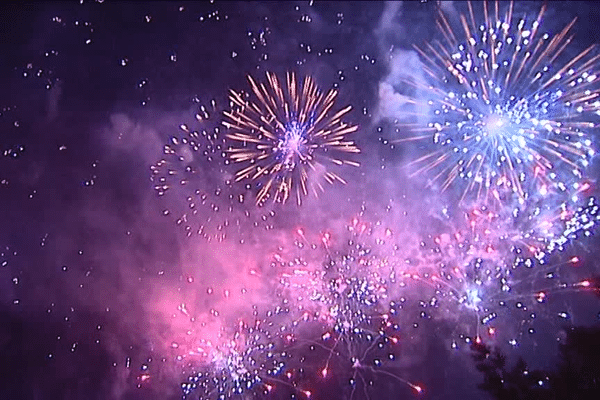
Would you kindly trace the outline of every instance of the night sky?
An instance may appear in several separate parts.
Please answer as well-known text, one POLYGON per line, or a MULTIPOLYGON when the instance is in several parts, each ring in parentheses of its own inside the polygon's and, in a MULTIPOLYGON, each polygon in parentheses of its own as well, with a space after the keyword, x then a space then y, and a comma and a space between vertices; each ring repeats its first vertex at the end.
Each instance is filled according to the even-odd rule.
MULTIPOLYGON (((511 269, 516 255, 512 239, 537 224, 537 218, 488 223, 485 235, 494 248, 481 266, 457 244, 467 215, 490 209, 477 198, 465 206, 459 184, 444 188, 433 169, 414 174, 412 161, 435 149, 432 139, 413 140, 434 116, 431 110, 412 119, 408 106, 427 100, 428 92, 407 83, 427 79, 425 58, 417 52, 442 36, 435 23, 442 9, 460 40, 465 41, 458 15, 469 12, 464 2, 404 2, 138 2, 2 3, 0 16, 0 399, 177 399, 183 396, 182 384, 195 376, 220 378, 190 392, 188 399, 217 399, 225 386, 225 399, 307 399, 360 399, 491 399, 476 386, 483 379, 472 360, 469 344, 477 337, 506 353, 509 363, 521 357, 534 368, 552 369, 558 357, 558 346, 570 326, 600 326, 600 300, 582 281, 600 276, 597 226, 580 230, 536 265, 511 269), (228 97, 232 90, 256 101, 247 76, 267 85, 266 71, 276 74, 283 87, 289 70, 301 81, 310 75, 322 92, 338 91, 331 114, 352 105, 342 122, 359 128, 347 136, 361 151, 347 157, 361 166, 321 164, 308 177, 310 183, 331 167, 346 183, 323 183, 324 192, 280 204, 268 200, 259 206, 254 202, 262 182, 238 181, 230 148, 242 145, 231 138, 224 113, 236 109, 228 97), (358 309, 350 318, 367 315, 359 333, 338 333, 340 292, 377 274, 376 283, 345 302, 358 309), (464 263, 465 271, 450 273, 455 281, 439 286, 431 277, 464 263), (231 367, 231 342, 236 341, 236 355, 253 366, 231 367), (501 272, 509 270, 511 291, 500 290, 501 272), (266 370, 274 358, 283 362, 276 374, 266 370), (351 277, 344 281, 337 267, 348 264, 351 277), (396 273, 381 288, 379 274, 396 273), (241 380, 244 390, 239 394, 230 391, 241 380)), ((555 36, 576 16, 571 42, 554 62, 560 67, 600 39, 597 27, 600 11, 592 2, 548 3, 541 30, 555 36)), ((597 194, 597 161, 593 156, 579 181, 588 184, 575 201, 571 192, 551 193, 536 204, 555 216, 552 234, 544 237, 543 247, 562 234, 568 221, 597 194), (560 212, 564 200, 572 206, 566 219, 560 212)), ((515 16, 536 19, 542 3, 515 3, 515 16)), ((584 132, 598 150, 598 128, 584 132)), ((506 200, 498 214, 510 216, 513 204, 506 200)), ((556 160, 555 171, 567 171, 564 160, 556 160)), ((475 6, 476 19, 481 19, 481 4, 475 6)), ((597 81, 589 89, 599 93, 597 81)))

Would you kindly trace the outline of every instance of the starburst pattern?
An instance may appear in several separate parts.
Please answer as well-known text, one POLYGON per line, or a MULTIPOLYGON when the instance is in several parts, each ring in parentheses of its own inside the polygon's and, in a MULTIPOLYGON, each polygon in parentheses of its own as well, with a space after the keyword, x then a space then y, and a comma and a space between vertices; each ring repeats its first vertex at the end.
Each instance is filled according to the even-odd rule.
POLYGON ((299 84, 294 73, 288 73, 285 88, 281 85, 275 73, 267 73, 267 84, 259 83, 249 76, 253 99, 247 101, 244 95, 232 90, 229 97, 234 109, 225 113, 224 125, 229 131, 228 136, 234 143, 229 150, 229 156, 234 162, 244 165, 236 174, 235 181, 256 181, 258 186, 257 203, 262 204, 269 198, 276 202, 286 202, 293 194, 298 205, 302 203, 302 197, 312 193, 316 195, 324 189, 322 183, 347 182, 336 173, 327 170, 328 164, 358 166, 358 163, 347 158, 348 154, 359 153, 359 148, 346 136, 357 131, 358 127, 341 121, 351 109, 350 106, 333 113, 337 91, 332 89, 326 94, 320 91, 312 77, 308 76, 299 84))
POLYGON ((422 58, 429 82, 417 84, 416 90, 428 100, 421 106, 432 113, 426 128, 413 125, 414 131, 423 131, 424 135, 412 137, 406 140, 426 139, 431 141, 435 149, 417 159, 414 163, 419 166, 415 174, 434 173, 433 181, 441 180, 441 190, 457 187, 463 192, 461 197, 507 199, 514 195, 522 199, 552 192, 571 192, 573 183, 581 180, 594 152, 591 137, 596 131, 600 107, 598 77, 598 56, 593 45, 572 57, 569 51, 570 35, 575 19, 556 35, 543 33, 541 23, 547 8, 543 7, 535 19, 515 17, 512 3, 490 5, 485 1, 482 12, 476 12, 472 4, 468 3, 468 15, 460 15, 460 28, 455 27, 451 20, 441 11, 437 25, 443 39, 416 49, 422 58))
POLYGON ((416 393, 423 391, 419 385, 408 380, 395 370, 388 369, 387 364, 395 361, 400 341, 401 327, 396 319, 400 306, 398 300, 400 292, 396 275, 399 254, 403 252, 393 241, 393 231, 382 222, 371 223, 363 217, 357 216, 344 226, 344 230, 335 234, 325 232, 315 237, 300 229, 296 231, 295 251, 286 251, 282 249, 274 255, 273 267, 280 271, 279 297, 292 306, 290 312, 297 315, 294 331, 293 341, 305 356, 310 380, 318 379, 327 380, 334 376, 344 380, 348 398, 370 398, 369 389, 377 379, 391 379, 401 383, 416 393))

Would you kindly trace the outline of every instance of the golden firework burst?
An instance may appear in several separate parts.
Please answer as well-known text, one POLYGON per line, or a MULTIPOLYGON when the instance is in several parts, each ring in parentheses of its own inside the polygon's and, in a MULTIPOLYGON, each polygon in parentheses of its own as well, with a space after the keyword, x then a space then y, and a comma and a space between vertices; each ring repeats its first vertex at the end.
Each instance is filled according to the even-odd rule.
POLYGON ((228 150, 229 159, 243 166, 236 172, 235 181, 254 180, 259 188, 256 201, 259 206, 271 197, 274 202, 285 203, 293 193, 299 206, 303 197, 312 192, 316 195, 324 190, 323 183, 346 182, 342 177, 326 168, 330 165, 339 166, 347 165, 358 166, 358 163, 347 158, 349 154, 361 152, 355 143, 347 139, 348 135, 357 131, 358 126, 346 123, 341 120, 353 107, 348 106, 336 112, 332 112, 337 93, 333 88, 326 95, 319 89, 312 77, 306 76, 300 85, 294 73, 287 72, 286 87, 282 87, 275 73, 266 72, 267 83, 260 83, 248 76, 252 91, 246 96, 231 89, 229 96, 233 110, 224 113, 225 117, 223 124, 229 131, 227 137, 234 142, 228 150))

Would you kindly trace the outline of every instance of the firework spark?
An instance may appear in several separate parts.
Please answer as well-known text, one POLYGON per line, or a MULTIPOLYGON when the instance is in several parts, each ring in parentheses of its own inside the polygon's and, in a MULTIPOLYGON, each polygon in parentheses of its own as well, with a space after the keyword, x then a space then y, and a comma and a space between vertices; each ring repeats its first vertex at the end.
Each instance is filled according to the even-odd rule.
MULTIPOLYGON (((414 300, 416 288, 420 288, 417 296, 423 315, 440 320, 453 321, 460 337, 469 343, 474 338, 481 338, 485 331, 491 337, 502 338, 514 345, 524 333, 533 334, 539 315, 544 313, 539 305, 564 292, 587 290, 586 282, 577 271, 581 264, 581 258, 575 255, 578 247, 574 244, 582 237, 589 237, 598 221, 598 206, 595 198, 588 198, 585 207, 581 207, 560 225, 565 229, 543 242, 537 242, 535 249, 527 245, 518 246, 528 238, 512 226, 513 220, 498 219, 498 215, 477 210, 468 214, 460 229, 455 227, 444 233, 437 227, 437 236, 430 236, 422 241, 420 251, 408 259, 405 267, 397 269, 398 282, 407 288, 406 297, 414 300), (511 237, 513 231, 519 240, 511 237)), ((560 310, 549 318, 569 319, 569 311, 560 310)), ((452 225, 457 226, 456 219, 452 218, 452 225)), ((452 347, 458 346, 453 339, 452 347)))
POLYGON ((563 250, 564 246, 569 243, 582 237, 588 237, 592 235, 593 229, 600 219, 599 208, 595 197, 590 197, 585 205, 585 206, 579 208, 569 220, 565 223, 565 228, 561 234, 554 237, 546 246, 544 254, 547 253, 551 253, 557 250, 563 250))
POLYGON ((358 127, 341 121, 351 109, 351 105, 330 115, 338 92, 332 89, 326 95, 320 91, 312 77, 307 76, 300 86, 294 73, 287 73, 286 88, 282 87, 276 75, 267 72, 267 84, 259 83, 249 75, 248 79, 255 99, 251 101, 245 99, 243 94, 231 90, 230 95, 233 111, 224 113, 226 118, 223 123, 229 131, 228 137, 235 143, 229 149, 230 160, 244 165, 236 174, 235 181, 256 181, 258 185, 257 204, 262 204, 270 197, 276 202, 286 202, 294 193, 297 204, 301 204, 302 198, 311 192, 316 195, 323 190, 322 181, 347 183, 344 179, 336 173, 326 170, 325 164, 358 166, 358 163, 347 158, 349 154, 361 152, 355 143, 347 139, 348 135, 357 131, 358 127))
POLYGON ((315 375, 319 379, 328 380, 331 376, 344 377, 348 390, 348 398, 354 398, 358 388, 362 387, 365 398, 370 398, 368 389, 377 378, 386 377, 402 383, 417 393, 422 391, 421 387, 402 377, 397 371, 389 370, 386 365, 395 361, 398 353, 400 326, 394 321, 401 306, 395 301, 397 289, 396 285, 395 264, 397 246, 393 244, 393 231, 380 222, 372 224, 356 216, 345 227, 344 232, 333 234, 326 232, 313 239, 301 229, 297 229, 296 254, 283 251, 276 254, 273 266, 281 271, 280 295, 297 316, 294 331, 293 341, 304 356, 306 373, 315 375))
POLYGON ((571 192, 573 183, 580 181, 595 152, 590 137, 596 130, 600 107, 598 77, 599 55, 594 55, 594 45, 573 57, 569 56, 570 31, 576 22, 572 21, 556 35, 542 33, 541 24, 546 8, 542 8, 534 20, 514 18, 513 3, 506 5, 496 2, 491 11, 487 3, 483 3, 483 20, 476 19, 472 4, 468 2, 468 16, 460 15, 461 30, 456 28, 442 11, 436 25, 444 38, 416 49, 422 58, 429 83, 412 83, 417 93, 421 93, 427 100, 423 107, 434 113, 426 127, 416 124, 409 125, 413 131, 421 133, 405 140, 431 140, 437 148, 415 160, 413 164, 419 166, 415 174, 434 172, 433 181, 442 180, 441 188, 461 187, 463 200, 469 195, 477 199, 493 197, 499 201, 514 195, 522 199, 552 192, 571 192))
POLYGON ((246 240, 254 231, 246 228, 260 226, 267 230, 271 228, 270 220, 276 215, 273 210, 260 211, 248 205, 246 199, 248 195, 247 190, 239 190, 233 183, 233 174, 229 169, 226 151, 226 140, 218 123, 213 123, 212 116, 218 113, 216 102, 212 101, 210 106, 200 106, 196 114, 194 123, 180 124, 178 134, 172 135, 164 146, 162 158, 151 166, 152 178, 156 192, 160 198, 166 197, 167 206, 162 214, 175 216, 176 224, 183 227, 188 236, 198 235, 209 241, 223 241, 229 236, 233 236, 240 241, 246 240), (198 129, 192 129, 193 125, 198 125, 198 129), (164 196, 171 191, 171 196, 164 196))
POLYGON ((185 395, 195 394, 201 399, 226 399, 233 398, 254 392, 268 394, 273 388, 275 382, 283 382, 276 376, 281 373, 285 365, 285 352, 277 351, 277 340, 272 331, 278 332, 272 326, 262 326, 263 320, 257 320, 250 326, 240 321, 237 328, 229 340, 222 338, 227 337, 225 331, 219 335, 220 343, 213 343, 209 341, 201 341, 196 351, 206 359, 200 364, 200 371, 192 373, 187 382, 181 384, 185 395))

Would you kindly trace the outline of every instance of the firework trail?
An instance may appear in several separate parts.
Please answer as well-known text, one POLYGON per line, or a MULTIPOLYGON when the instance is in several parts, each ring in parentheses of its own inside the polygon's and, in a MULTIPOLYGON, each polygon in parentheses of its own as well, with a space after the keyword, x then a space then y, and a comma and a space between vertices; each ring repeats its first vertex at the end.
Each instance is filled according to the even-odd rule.
POLYGON ((361 152, 353 142, 347 139, 348 135, 357 131, 358 126, 344 123, 342 119, 351 109, 351 105, 332 114, 337 92, 332 89, 326 94, 322 93, 312 78, 308 75, 300 85, 294 73, 288 73, 284 89, 275 74, 267 72, 267 84, 259 83, 249 75, 248 79, 252 89, 253 100, 246 100, 242 93, 230 91, 230 100, 234 108, 230 112, 226 112, 223 124, 228 130, 228 136, 234 143, 228 150, 230 160, 243 165, 236 173, 235 181, 257 182, 258 191, 256 201, 260 206, 270 198, 275 202, 285 203, 293 194, 299 206, 303 197, 313 192, 316 196, 323 191, 323 181, 330 183, 346 181, 336 173, 327 170, 325 164, 358 166, 358 163, 347 158, 348 154, 361 152))
POLYGON ((455 188, 462 192, 461 200, 479 199, 509 202, 514 198, 521 200, 558 193, 572 194, 581 183, 594 152, 591 137, 596 131, 600 106, 597 74, 599 56, 594 54, 595 47, 591 46, 574 57, 569 57, 570 31, 576 21, 572 21, 561 31, 554 35, 543 33, 541 25, 546 8, 542 7, 535 20, 515 18, 512 2, 508 4, 494 3, 491 7, 486 1, 481 12, 476 12, 472 4, 468 2, 468 15, 460 15, 460 29, 441 11, 436 26, 443 38, 416 48, 422 59, 428 82, 408 82, 425 101, 415 100, 414 104, 432 115, 424 128, 418 122, 406 125, 416 134, 401 141, 431 141, 435 149, 415 160, 416 174, 432 173, 434 182, 441 181, 441 190, 455 188))
MULTIPOLYGON (((387 378, 401 383, 418 393, 422 392, 422 387, 403 378, 401 373, 388 365, 396 360, 401 327, 395 319, 401 306, 394 301, 398 296, 396 264, 405 250, 395 243, 394 231, 381 222, 369 223, 364 210, 341 229, 312 236, 302 228, 297 230, 293 249, 280 249, 274 256, 272 267, 279 271, 280 279, 279 297, 290 306, 290 312, 296 316, 296 322, 291 340, 304 356, 305 379, 312 383, 334 379, 344 382, 341 387, 348 389, 347 398, 355 398, 358 390, 366 398, 370 398, 368 389, 375 380, 387 378)), ((386 216, 391 215, 389 207, 386 216)))

